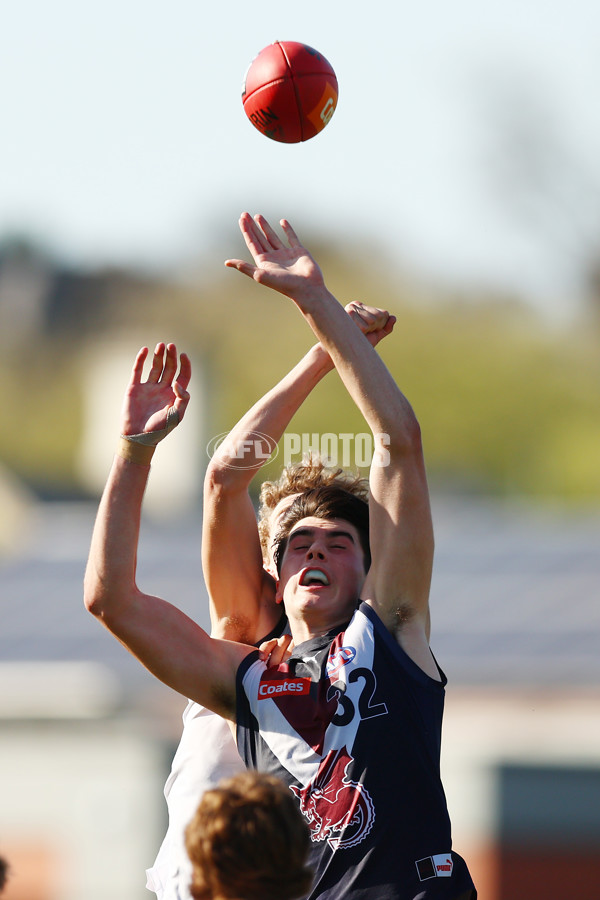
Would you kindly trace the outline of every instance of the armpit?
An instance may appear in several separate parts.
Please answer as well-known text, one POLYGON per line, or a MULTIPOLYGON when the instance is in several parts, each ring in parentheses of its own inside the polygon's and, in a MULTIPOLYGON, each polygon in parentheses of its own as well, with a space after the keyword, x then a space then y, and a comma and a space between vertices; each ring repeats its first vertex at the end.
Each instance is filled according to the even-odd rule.
POLYGON ((407 603, 397 606, 394 612, 394 624, 397 629, 401 629, 408 623, 414 620, 416 613, 415 607, 407 603))
POLYGON ((255 628, 248 617, 243 615, 232 615, 219 619, 218 632, 215 636, 227 640, 250 644, 254 643, 254 632, 255 628))
POLYGON ((214 712, 231 721, 235 720, 236 702, 235 691, 230 690, 222 685, 214 685, 212 692, 212 697, 210 707, 214 712))

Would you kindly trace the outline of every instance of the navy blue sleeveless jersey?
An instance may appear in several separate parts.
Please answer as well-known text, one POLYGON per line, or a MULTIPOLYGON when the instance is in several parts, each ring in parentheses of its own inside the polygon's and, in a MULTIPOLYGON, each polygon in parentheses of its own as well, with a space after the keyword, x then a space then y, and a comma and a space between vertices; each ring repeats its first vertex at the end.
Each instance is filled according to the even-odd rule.
POLYGON ((238 669, 237 747, 247 766, 282 777, 296 797, 311 830, 311 863, 316 874, 310 900, 475 900, 476 893, 464 860, 452 850, 450 822, 439 767, 445 676, 439 682, 429 677, 407 656, 369 605, 361 603, 347 628, 300 644, 286 664, 270 669, 252 652, 238 669))

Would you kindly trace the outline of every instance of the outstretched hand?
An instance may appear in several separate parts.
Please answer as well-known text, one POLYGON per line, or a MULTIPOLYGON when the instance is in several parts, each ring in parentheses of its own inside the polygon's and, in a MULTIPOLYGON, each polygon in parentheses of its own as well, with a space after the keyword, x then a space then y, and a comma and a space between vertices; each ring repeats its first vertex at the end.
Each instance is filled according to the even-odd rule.
MULTIPOLYGON (((301 243, 293 228, 287 220, 281 220, 281 226, 290 246, 284 244, 264 216, 258 214, 253 218, 246 212, 240 217, 239 225, 246 244, 254 260, 254 264, 238 259, 227 259, 224 265, 236 269, 259 283, 297 300, 302 294, 325 288, 322 272, 311 254, 301 243)), ((384 310, 366 305, 354 300, 344 308, 373 346, 393 331, 396 318, 384 310)))
POLYGON ((271 288, 287 296, 296 298, 303 293, 324 287, 324 280, 320 269, 311 255, 301 243, 292 227, 287 220, 281 220, 281 226, 290 246, 284 244, 262 214, 253 218, 247 213, 243 213, 239 221, 240 229, 254 261, 254 265, 239 259, 227 259, 225 265, 236 269, 261 284, 271 288))
POLYGON ((142 381, 144 364, 148 355, 148 348, 144 347, 138 352, 133 367, 131 377, 124 399, 121 418, 122 434, 129 435, 158 431, 166 426, 168 412, 172 407, 177 413, 181 422, 190 398, 187 388, 191 377, 191 364, 188 356, 184 352, 180 355, 179 370, 177 374, 178 361, 176 345, 159 342, 155 348, 151 368, 146 381, 142 381))

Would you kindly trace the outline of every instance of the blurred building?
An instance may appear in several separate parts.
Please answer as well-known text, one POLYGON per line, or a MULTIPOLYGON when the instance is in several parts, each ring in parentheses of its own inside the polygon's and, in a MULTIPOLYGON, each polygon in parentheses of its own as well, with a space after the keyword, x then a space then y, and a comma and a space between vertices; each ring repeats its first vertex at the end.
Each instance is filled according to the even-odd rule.
POLYGON ((437 502, 435 509, 437 548, 432 595, 432 648, 449 677, 443 749, 443 768, 457 849, 463 849, 473 870, 482 900, 564 900, 575 895, 582 900, 598 898, 597 866, 600 855, 600 539, 600 514, 563 514, 550 507, 532 508, 479 501, 461 504, 437 502))
POLYGON ((71 269, 51 259, 44 249, 23 238, 15 238, 0 244, 0 344, 6 346, 29 344, 41 336, 72 335, 82 336, 103 328, 110 319, 118 298, 122 299, 127 290, 131 292, 134 280, 130 274, 105 271, 98 273, 86 273, 71 269))
MULTIPOLYGON (((443 773, 453 822, 455 848, 469 860, 483 900, 564 900, 568 897, 596 900, 600 830, 600 513, 579 514, 437 497, 433 503, 438 543, 432 592, 433 650, 449 678, 443 750, 443 773)), ((16 900, 143 900, 152 896, 145 888, 144 869, 152 863, 166 824, 162 790, 179 733, 184 701, 152 678, 82 607, 82 580, 95 509, 88 505, 50 504, 39 508, 22 534, 20 551, 0 563, 2 588, 0 642, 0 740, 1 754, 0 853, 10 860, 13 872, 5 898, 16 900)), ((170 599, 207 627, 207 603, 199 559, 200 517, 195 513, 168 523, 145 519, 139 563, 141 586, 170 599)))
MULTIPOLYGON (((79 482, 91 496, 99 496, 103 490, 119 431, 119 418, 124 390, 129 380, 135 355, 140 347, 147 345, 148 340, 142 328, 128 332, 127 338, 121 336, 97 342, 87 350, 85 371, 82 376, 84 402, 83 431, 78 458, 79 482)), ((169 519, 197 508, 201 498, 203 474, 208 459, 206 448, 208 437, 205 432, 206 409, 206 392, 203 388, 203 366, 195 357, 192 361, 193 373, 193 401, 188 407, 185 417, 185 428, 180 429, 162 445, 153 462, 153 472, 146 491, 144 504, 145 510, 154 516, 169 519)))
MULTIPOLYGON (((194 506, 200 499, 202 473, 206 459, 205 447, 211 435, 205 435, 203 429, 206 418, 205 364, 194 351, 193 330, 182 310, 186 308, 185 291, 171 283, 163 283, 160 278, 129 271, 106 268, 96 271, 76 270, 48 257, 42 249, 24 240, 16 239, 0 243, 0 345, 5 359, 14 357, 13 367, 22 366, 24 357, 29 364, 42 352, 46 361, 34 390, 42 392, 55 382, 66 358, 72 366, 69 380, 62 381, 62 395, 45 402, 58 404, 82 433, 64 437, 60 453, 68 463, 69 473, 62 472, 65 484, 48 473, 45 451, 48 432, 65 432, 65 423, 51 419, 44 430, 28 433, 30 445, 36 444, 36 458, 23 478, 27 477, 32 490, 44 496, 97 496, 102 489, 114 450, 124 389, 130 376, 133 359, 140 346, 149 345, 151 350, 157 340, 185 341, 185 348, 192 357, 194 401, 186 413, 186 428, 161 451, 147 495, 147 506, 157 514, 166 511, 171 515, 194 506)), ((0 470, 0 491, 9 491, 9 474, 0 470)), ((21 455, 15 453, 12 460, 13 468, 20 472, 21 455)), ((5 538, 0 524, 0 551, 5 538)))

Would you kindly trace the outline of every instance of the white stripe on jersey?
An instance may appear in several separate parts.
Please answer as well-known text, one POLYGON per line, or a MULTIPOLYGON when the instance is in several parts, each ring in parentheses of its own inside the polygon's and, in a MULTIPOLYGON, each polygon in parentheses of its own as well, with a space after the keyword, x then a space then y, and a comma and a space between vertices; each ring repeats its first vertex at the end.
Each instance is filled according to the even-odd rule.
POLYGON ((349 680, 352 672, 368 670, 372 675, 374 648, 374 630, 371 621, 361 612, 357 610, 344 636, 342 647, 352 647, 355 655, 331 677, 332 684, 342 683, 347 708, 350 703, 353 710, 352 719, 345 725, 328 724, 322 754, 317 754, 293 727, 292 723, 284 716, 272 698, 258 699, 258 691, 261 678, 267 666, 260 659, 250 666, 243 679, 243 685, 253 714, 258 721, 260 734, 271 752, 296 781, 305 787, 313 780, 322 761, 330 751, 345 749, 351 754, 360 722, 360 704, 370 700, 370 695, 363 697, 367 685, 364 676, 359 675, 353 680, 349 680))

